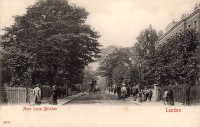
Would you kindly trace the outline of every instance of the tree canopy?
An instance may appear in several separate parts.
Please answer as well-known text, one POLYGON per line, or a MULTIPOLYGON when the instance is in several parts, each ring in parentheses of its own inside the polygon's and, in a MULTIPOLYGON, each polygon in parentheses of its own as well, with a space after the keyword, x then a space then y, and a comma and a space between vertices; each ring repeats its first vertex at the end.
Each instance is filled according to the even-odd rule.
POLYGON ((164 44, 159 46, 156 51, 155 62, 156 60, 155 69, 156 69, 155 74, 157 82, 164 85, 171 84, 185 85, 187 84, 191 85, 195 85, 198 80, 199 72, 198 66, 199 64, 199 42, 198 33, 194 30, 187 30, 185 31, 177 34, 167 40, 164 44))
POLYGON ((87 19, 88 13, 84 8, 69 4, 66 0, 39 0, 33 5, 27 8, 26 14, 19 16, 15 16, 15 23, 10 27, 5 29, 6 31, 5 35, 3 35, 3 38, 9 38, 9 40, 2 43, 3 50, 5 51, 5 55, 3 57, 3 66, 6 70, 10 72, 11 77, 13 77, 14 82, 23 83, 24 77, 26 74, 32 82, 32 84, 43 81, 51 85, 55 82, 55 78, 60 76, 64 78, 69 82, 81 82, 81 73, 85 65, 95 61, 95 59, 99 57, 100 50, 99 47, 100 45, 97 39, 101 36, 88 25, 84 23, 87 19))

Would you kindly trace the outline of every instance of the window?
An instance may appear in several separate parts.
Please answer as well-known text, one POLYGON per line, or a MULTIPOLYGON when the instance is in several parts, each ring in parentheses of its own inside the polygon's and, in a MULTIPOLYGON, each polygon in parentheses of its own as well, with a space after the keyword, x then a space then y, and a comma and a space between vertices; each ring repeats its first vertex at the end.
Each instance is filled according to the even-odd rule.
POLYGON ((197 20, 195 20, 194 23, 194 29, 198 28, 197 27, 197 20))

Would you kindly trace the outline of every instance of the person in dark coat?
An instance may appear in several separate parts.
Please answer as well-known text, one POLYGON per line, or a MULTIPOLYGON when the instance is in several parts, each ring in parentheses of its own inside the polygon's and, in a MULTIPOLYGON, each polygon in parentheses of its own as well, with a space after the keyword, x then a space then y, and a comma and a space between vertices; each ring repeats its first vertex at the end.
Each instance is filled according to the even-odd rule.
POLYGON ((139 94, 138 88, 134 87, 133 86, 133 91, 132 89, 133 93, 134 101, 136 101, 137 97, 138 92, 139 94))
POLYGON ((57 105, 57 102, 58 90, 56 85, 55 84, 52 88, 52 104, 57 105))
POLYGON ((129 85, 127 85, 127 97, 130 97, 131 93, 131 90, 129 85))
POLYGON ((119 86, 118 85, 116 89, 118 98, 119 99, 121 95, 121 87, 119 86))
POLYGON ((169 105, 174 105, 174 101, 173 92, 169 87, 169 89, 167 93, 167 100, 169 105))
POLYGON ((190 105, 190 85, 188 85, 186 91, 186 105, 190 105))
POLYGON ((150 88, 149 93, 149 101, 151 101, 153 93, 150 88))

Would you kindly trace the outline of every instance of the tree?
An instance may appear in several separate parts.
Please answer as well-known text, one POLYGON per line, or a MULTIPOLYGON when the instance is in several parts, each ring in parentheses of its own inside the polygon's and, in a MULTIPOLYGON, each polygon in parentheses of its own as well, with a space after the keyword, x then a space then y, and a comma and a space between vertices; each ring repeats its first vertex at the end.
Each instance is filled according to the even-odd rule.
POLYGON ((137 38, 137 43, 139 44, 141 52, 142 52, 141 57, 143 58, 149 55, 153 55, 155 51, 155 45, 158 40, 158 36, 156 30, 152 28, 151 24, 149 27, 144 30, 140 32, 139 36, 137 38))
POLYGON ((10 27, 5 29, 6 33, 2 38, 9 38, 9 41, 2 43, 3 50, 8 53, 2 57, 5 64, 5 68, 7 67, 11 74, 14 79, 20 79, 18 83, 22 83, 24 78, 23 75, 28 72, 29 77, 33 84, 42 80, 39 75, 43 75, 44 80, 50 85, 54 85, 56 76, 60 75, 64 75, 71 84, 80 81, 81 76, 78 76, 85 66, 94 61, 99 55, 100 51, 99 47, 100 45, 97 40, 99 36, 97 32, 92 30, 90 26, 84 23, 89 13, 83 8, 79 7, 70 5, 66 0, 39 0, 33 5, 27 8, 27 13, 22 16, 16 16, 14 25, 10 27))
POLYGON ((89 84, 91 84, 94 79, 97 79, 96 72, 93 70, 92 69, 90 66, 88 66, 84 69, 83 73, 84 73, 83 77, 84 75, 82 82, 82 88, 85 90, 89 90, 89 84))
POLYGON ((131 52, 129 48, 115 48, 117 49, 113 50, 107 54, 108 53, 104 53, 103 57, 100 60, 100 65, 98 69, 99 73, 102 77, 107 77, 108 83, 109 81, 108 85, 113 85, 114 83, 118 85, 120 85, 125 78, 124 76, 125 74, 129 69, 131 65, 131 62, 129 58, 131 57, 131 52))
POLYGON ((185 31, 177 34, 167 40, 164 44, 159 46, 156 51, 156 55, 155 53, 156 59, 155 58, 156 64, 154 65, 158 68, 156 68, 156 72, 155 74, 157 82, 158 82, 163 85, 175 84, 182 85, 188 84, 191 85, 195 85, 198 80, 199 75, 199 71, 198 67, 199 63, 199 34, 194 30, 187 30, 185 31))
POLYGON ((144 30, 140 32, 139 36, 137 38, 137 42, 134 46, 133 48, 135 53, 134 58, 133 58, 137 65, 139 65, 140 66, 136 66, 140 72, 140 83, 142 83, 144 85, 150 85, 154 84, 154 73, 155 69, 154 66, 156 61, 154 60, 155 58, 155 47, 156 43, 158 40, 158 36, 156 30, 152 28, 151 24, 149 27, 144 30))

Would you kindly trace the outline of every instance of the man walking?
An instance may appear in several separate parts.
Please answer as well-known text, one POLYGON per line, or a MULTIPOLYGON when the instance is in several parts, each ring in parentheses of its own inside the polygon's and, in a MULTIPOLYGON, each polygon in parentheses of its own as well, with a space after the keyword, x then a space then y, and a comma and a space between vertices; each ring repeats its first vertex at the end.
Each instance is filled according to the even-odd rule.
POLYGON ((35 104, 40 104, 41 102, 41 90, 39 86, 39 85, 38 83, 34 89, 33 88, 34 101, 35 104))
POLYGON ((121 91, 123 100, 125 101, 125 99, 127 95, 127 89, 124 82, 122 85, 121 91))
POLYGON ((57 102, 58 90, 56 85, 55 84, 52 88, 52 103, 53 105, 57 105, 57 102))

